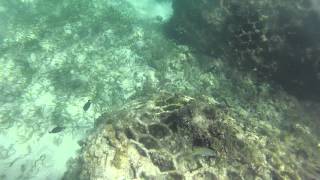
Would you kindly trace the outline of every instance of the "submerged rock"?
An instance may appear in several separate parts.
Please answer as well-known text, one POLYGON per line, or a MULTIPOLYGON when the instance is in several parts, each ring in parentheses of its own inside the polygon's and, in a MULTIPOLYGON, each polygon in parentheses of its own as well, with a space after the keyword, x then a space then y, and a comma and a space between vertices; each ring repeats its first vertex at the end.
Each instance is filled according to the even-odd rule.
MULTIPOLYGON (((171 95, 163 93, 144 102, 128 104, 125 109, 114 112, 109 116, 104 115, 99 118, 108 117, 108 121, 102 121, 85 141, 77 158, 70 163, 70 168, 65 174, 65 179, 93 180, 104 179, 218 179, 271 179, 271 177, 284 178, 299 177, 297 170, 307 166, 300 163, 298 159, 311 167, 320 166, 308 162, 306 158, 311 152, 298 149, 297 157, 286 158, 291 154, 292 149, 289 145, 301 140, 294 140, 283 143, 278 142, 274 133, 267 137, 262 133, 246 130, 243 124, 232 116, 232 109, 226 111, 226 107, 213 104, 205 97, 200 97, 196 99, 181 95, 171 95), (171 104, 175 104, 177 108, 170 110, 166 109, 171 104), (146 118, 146 114, 153 115, 153 118, 146 118), (137 108, 136 104, 140 104, 137 108)), ((306 175, 307 169, 303 170, 301 177, 306 175)), ((319 159, 319 155, 313 155, 314 159, 319 159)), ((275 132, 272 128, 264 130, 275 132)))

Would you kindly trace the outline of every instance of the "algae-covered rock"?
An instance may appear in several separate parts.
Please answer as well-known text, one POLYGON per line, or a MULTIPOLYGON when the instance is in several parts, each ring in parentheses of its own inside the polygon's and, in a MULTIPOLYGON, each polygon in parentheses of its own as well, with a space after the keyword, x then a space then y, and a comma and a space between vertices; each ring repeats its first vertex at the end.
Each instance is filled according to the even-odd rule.
MULTIPOLYGON (((101 118, 108 117, 108 121, 101 121, 84 142, 78 157, 74 160, 70 161, 69 170, 65 175, 65 179, 89 180, 106 179, 269 179, 274 178, 283 179, 298 179, 306 176, 307 172, 312 172, 312 176, 318 174, 319 163, 311 162, 308 158, 320 159, 319 155, 313 154, 315 149, 303 148, 303 139, 294 139, 290 133, 284 142, 280 142, 279 133, 262 125, 266 129, 262 133, 254 131, 258 127, 247 130, 244 125, 233 117, 232 109, 221 105, 215 101, 211 101, 205 96, 196 98, 175 94, 161 93, 147 101, 143 100, 130 103, 125 108, 111 114, 106 113, 101 118), (173 104, 177 107, 169 111, 166 107, 173 104), (301 145, 291 146, 297 141, 301 145)), ((258 122, 255 126, 259 126, 258 122)))

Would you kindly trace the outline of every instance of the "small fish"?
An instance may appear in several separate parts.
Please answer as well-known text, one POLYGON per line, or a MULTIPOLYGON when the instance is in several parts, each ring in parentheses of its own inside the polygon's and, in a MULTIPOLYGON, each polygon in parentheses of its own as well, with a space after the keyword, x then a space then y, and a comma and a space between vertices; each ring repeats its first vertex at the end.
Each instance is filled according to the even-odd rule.
POLYGON ((83 107, 83 110, 86 111, 90 108, 91 102, 91 100, 88 100, 83 107))
POLYGON ((48 133, 58 133, 64 130, 66 128, 62 126, 58 126, 54 128, 48 133))
POLYGON ((216 152, 213 150, 206 147, 193 147, 192 150, 192 156, 196 156, 209 157, 214 157, 216 156, 216 152))

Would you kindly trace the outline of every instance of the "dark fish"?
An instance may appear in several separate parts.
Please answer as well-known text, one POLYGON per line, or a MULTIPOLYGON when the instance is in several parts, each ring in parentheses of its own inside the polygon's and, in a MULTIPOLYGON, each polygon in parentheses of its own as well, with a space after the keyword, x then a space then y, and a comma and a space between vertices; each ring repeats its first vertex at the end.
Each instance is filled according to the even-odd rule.
POLYGON ((91 100, 88 100, 83 107, 83 110, 86 111, 90 108, 91 102, 91 100))
POLYGON ((64 130, 66 128, 62 126, 58 126, 54 128, 48 133, 58 133, 64 130))

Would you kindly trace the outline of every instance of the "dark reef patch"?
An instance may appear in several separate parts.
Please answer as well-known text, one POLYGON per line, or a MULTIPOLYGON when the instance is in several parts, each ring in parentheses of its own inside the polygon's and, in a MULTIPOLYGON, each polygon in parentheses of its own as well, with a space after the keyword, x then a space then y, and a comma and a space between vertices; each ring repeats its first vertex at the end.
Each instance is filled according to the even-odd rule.
POLYGON ((302 98, 315 98, 319 99, 320 85, 320 15, 309 5, 312 4, 311 0, 298 1, 300 0, 268 1, 264 0, 252 1, 246 0, 242 1, 226 0, 205 0, 201 1, 193 0, 175 0, 173 3, 174 14, 166 26, 165 30, 167 35, 181 43, 189 45, 201 52, 213 56, 221 57, 226 60, 232 65, 245 71, 246 72, 255 73, 261 80, 275 82, 279 84, 290 93, 302 98))

